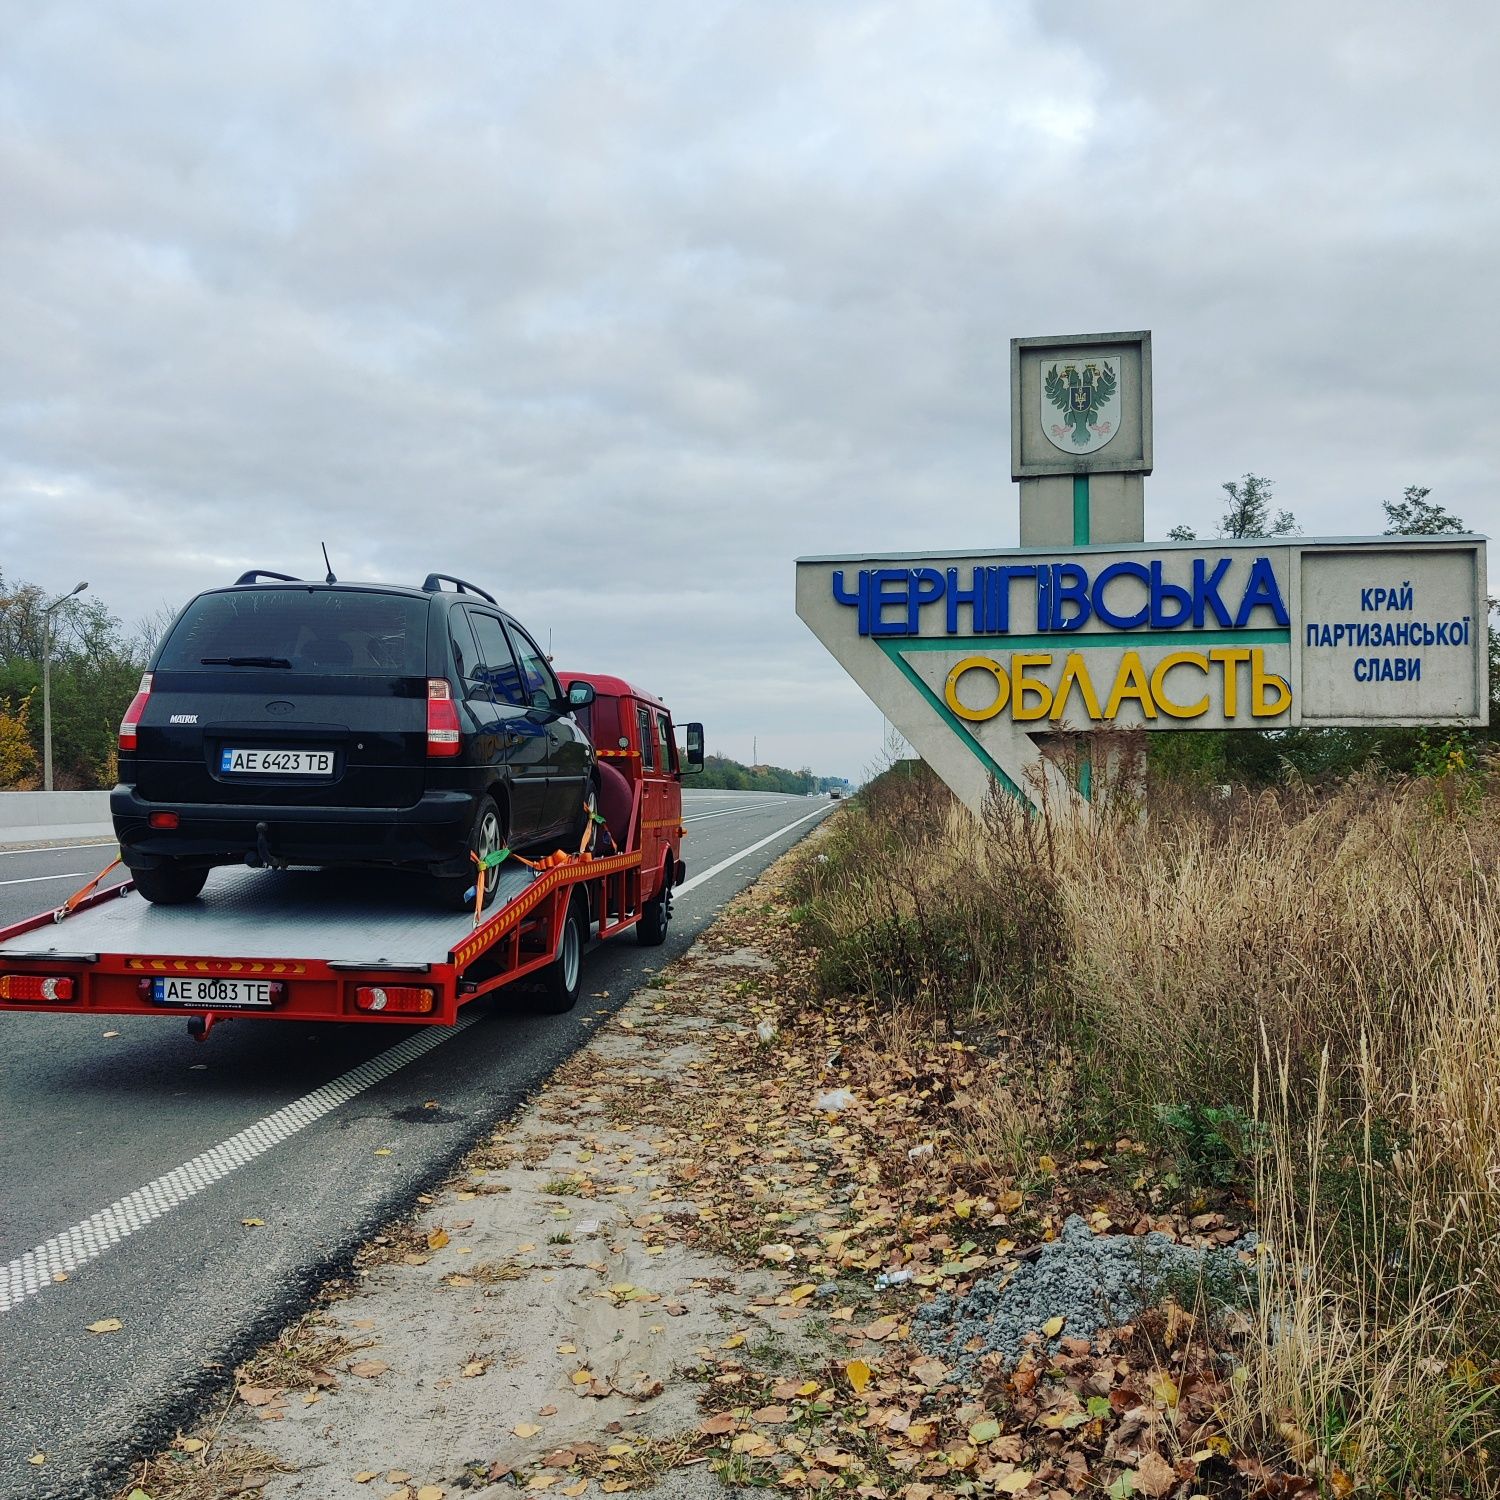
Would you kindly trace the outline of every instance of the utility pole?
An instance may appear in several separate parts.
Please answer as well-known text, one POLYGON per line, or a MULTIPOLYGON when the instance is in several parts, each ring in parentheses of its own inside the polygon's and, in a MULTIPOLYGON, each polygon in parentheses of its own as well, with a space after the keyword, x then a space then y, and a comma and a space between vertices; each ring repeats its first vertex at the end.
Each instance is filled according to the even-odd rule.
POLYGON ((53 778, 52 737, 50 704, 50 660, 52 641, 52 617, 55 611, 70 599, 86 590, 88 586, 87 581, 78 583, 69 593, 60 596, 43 610, 43 692, 44 790, 49 792, 54 789, 53 778))

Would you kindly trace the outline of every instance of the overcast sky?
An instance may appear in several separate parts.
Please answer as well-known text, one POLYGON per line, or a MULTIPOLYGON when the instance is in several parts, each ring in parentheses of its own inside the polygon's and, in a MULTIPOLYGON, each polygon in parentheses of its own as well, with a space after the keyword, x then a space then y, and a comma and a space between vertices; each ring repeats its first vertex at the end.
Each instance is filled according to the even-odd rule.
POLYGON ((1500 7, 1472 3, 976 3, 459 3, 0 4, 0 570, 60 590, 81 578, 127 622, 254 565, 313 572, 324 539, 342 576, 415 581, 435 567, 488 585, 569 665, 620 672, 665 695, 679 717, 707 720, 712 750, 855 777, 879 755, 883 721, 793 615, 793 557, 805 554, 1015 546, 1019 523, 1009 471, 1008 338, 1147 327, 1154 331, 1156 474, 1146 481, 1148 537, 1182 521, 1212 532, 1227 478, 1267 474, 1308 535, 1379 532, 1382 500, 1417 482, 1480 531, 1496 525, 1500 7))

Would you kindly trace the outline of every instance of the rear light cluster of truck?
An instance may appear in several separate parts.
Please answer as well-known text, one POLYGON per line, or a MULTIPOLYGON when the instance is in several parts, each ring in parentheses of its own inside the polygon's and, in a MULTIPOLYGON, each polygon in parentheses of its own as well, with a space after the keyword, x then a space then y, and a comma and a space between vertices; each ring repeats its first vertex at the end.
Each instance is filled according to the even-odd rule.
POLYGON ((359 986, 354 993, 358 1009, 374 1012, 409 1014, 430 1014, 434 1008, 435 994, 432 989, 418 986, 359 986))
POLYGON ((426 723, 427 739, 427 757, 442 758, 457 756, 460 752, 460 726, 457 708, 450 683, 445 678, 432 678, 428 680, 427 717, 426 723))
POLYGON ((75 997, 75 981, 72 977, 34 974, 0 974, 0 1000, 48 1003, 72 1001, 75 997))
POLYGON ((137 748, 138 727, 151 693, 153 677, 149 671, 142 675, 138 690, 128 706, 120 724, 118 734, 118 750, 134 752, 137 748))

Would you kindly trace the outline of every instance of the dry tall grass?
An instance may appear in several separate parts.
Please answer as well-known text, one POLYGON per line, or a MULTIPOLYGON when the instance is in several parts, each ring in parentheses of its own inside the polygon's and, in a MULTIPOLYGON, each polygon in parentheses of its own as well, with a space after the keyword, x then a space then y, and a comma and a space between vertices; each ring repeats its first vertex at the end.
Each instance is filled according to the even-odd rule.
MULTIPOLYGON (((829 986, 931 1007, 946 1024, 979 1021, 1027 1037, 1037 1069, 1066 1072, 1074 1114, 1091 1128, 1161 1135, 1161 1120, 1207 1110, 1254 1185, 1265 1254, 1260 1314, 1264 1332, 1243 1374, 1241 1425, 1323 1473, 1331 1493, 1500 1496, 1500 862, 1500 807, 1487 795, 1458 810, 1429 785, 1362 781, 1330 795, 1291 790, 1217 802, 1153 790, 1145 819, 1123 811, 1085 828, 997 809, 981 824, 926 776, 890 775, 843 822, 805 876, 807 905, 829 986)), ((1011 1110, 1002 1136, 1023 1139, 1011 1110)))

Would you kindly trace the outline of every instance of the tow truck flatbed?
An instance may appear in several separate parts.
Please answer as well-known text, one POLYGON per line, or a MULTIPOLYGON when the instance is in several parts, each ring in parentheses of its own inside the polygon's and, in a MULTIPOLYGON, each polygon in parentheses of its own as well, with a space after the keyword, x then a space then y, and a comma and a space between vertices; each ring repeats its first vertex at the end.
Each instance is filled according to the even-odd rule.
POLYGON ((513 863, 499 869, 497 895, 483 918, 431 909, 420 881, 375 871, 222 869, 214 871, 199 900, 180 907, 151 905, 127 883, 0 930, 0 1008, 112 1014, 186 1013, 197 1036, 230 1014, 303 1021, 351 1020, 452 1025, 462 1004, 516 980, 559 967, 569 1006, 576 991, 580 941, 564 942, 567 921, 602 939, 637 923, 642 910, 642 855, 638 849, 601 858, 577 858, 544 870, 513 863))

